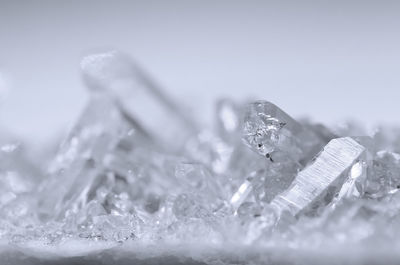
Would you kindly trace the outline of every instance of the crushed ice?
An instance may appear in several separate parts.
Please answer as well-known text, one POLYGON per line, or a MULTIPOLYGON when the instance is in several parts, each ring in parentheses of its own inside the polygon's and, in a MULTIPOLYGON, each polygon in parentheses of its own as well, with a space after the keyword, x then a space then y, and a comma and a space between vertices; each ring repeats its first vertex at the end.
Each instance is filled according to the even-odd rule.
POLYGON ((400 222, 400 130, 382 128, 372 137, 360 137, 353 127, 333 131, 324 126, 296 120, 278 107, 268 101, 235 102, 227 98, 216 103, 215 128, 202 128, 183 106, 170 99, 127 55, 117 52, 88 56, 82 63, 82 72, 91 95, 86 108, 56 153, 43 156, 33 154, 24 144, 2 134, 0 152, 0 238, 12 244, 23 244, 35 240, 53 246, 72 239, 109 242, 170 243, 183 244, 197 242, 211 244, 233 244, 274 246, 289 244, 296 247, 311 245, 318 247, 327 242, 349 243, 373 240, 391 240, 399 237, 400 222), (52 156, 51 162, 44 158, 52 156))

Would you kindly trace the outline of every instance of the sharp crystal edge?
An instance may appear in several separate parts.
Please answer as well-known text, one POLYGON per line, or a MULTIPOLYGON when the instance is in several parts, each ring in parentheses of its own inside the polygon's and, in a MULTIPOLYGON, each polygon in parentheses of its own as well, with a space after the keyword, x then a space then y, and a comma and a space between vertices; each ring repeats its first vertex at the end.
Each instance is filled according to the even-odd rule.
MULTIPOLYGON (((91 55, 84 58, 81 63, 83 77, 88 87, 91 91, 91 100, 83 114, 60 149, 51 169, 51 179, 42 185, 40 191, 47 195, 38 202, 44 217, 57 209, 57 215, 61 218, 67 209, 76 210, 87 203, 87 195, 96 179, 108 169, 120 174, 120 170, 113 168, 114 157, 121 153, 126 157, 130 156, 132 145, 129 141, 135 141, 140 144, 156 145, 160 149, 177 150, 181 148, 175 138, 184 139, 196 129, 193 123, 173 101, 167 98, 148 76, 126 55, 119 52, 110 52, 91 55), (132 137, 126 137, 132 130, 136 134, 132 137), (64 183, 59 184, 62 178, 64 183)), ((118 167, 126 172, 130 169, 131 161, 120 160, 118 167)))
MULTIPOLYGON (((363 160, 367 150, 365 147, 350 137, 332 139, 323 149, 313 162, 301 171, 298 174, 290 187, 285 191, 272 200, 271 205, 277 208, 281 211, 288 211, 295 216, 301 213, 311 213, 316 210, 321 206, 327 205, 339 191, 349 177, 349 173, 354 173, 353 178, 361 175, 351 171, 353 166, 363 160)), ((357 167, 360 171, 363 168, 357 167)))
POLYGON ((238 188, 231 198, 230 203, 235 211, 244 202, 253 199, 260 205, 264 206, 270 203, 273 198, 285 190, 290 186, 302 165, 297 164, 290 160, 284 161, 282 160, 279 162, 270 163, 263 168, 250 173, 238 188))
POLYGON ((247 198, 252 191, 253 190, 253 186, 252 182, 257 178, 261 178, 261 177, 265 172, 265 170, 258 170, 260 171, 255 171, 250 173, 245 180, 239 187, 237 191, 234 193, 229 202, 235 212, 238 209, 247 198))
POLYGON ((273 159, 274 152, 282 152, 296 161, 305 164, 311 158, 316 155, 321 148, 326 144, 326 140, 317 135, 315 132, 300 124, 277 106, 267 101, 257 101, 247 105, 245 110, 242 137, 244 143, 252 150, 259 154, 273 159))
POLYGON ((312 129, 311 126, 304 126, 291 117, 278 107, 267 101, 257 101, 246 105, 244 113, 244 119, 242 127, 242 139, 245 145, 256 153, 266 157, 271 163, 264 163, 264 173, 251 180, 247 179, 243 182, 238 191, 233 195, 231 204, 235 209, 243 203, 251 193, 255 195, 256 200, 262 204, 269 203, 275 196, 288 188, 292 182, 297 172, 328 142, 333 135, 325 128, 326 133, 318 135, 319 129, 312 129), (248 187, 253 192, 240 193, 241 187, 248 187), (239 195, 241 199, 236 201, 239 195))
MULTIPOLYGON (((273 104, 266 101, 259 101, 249 104, 244 114, 242 105, 227 99, 219 101, 215 112, 216 126, 215 131, 205 130, 201 134, 180 107, 162 94, 160 88, 128 57, 116 51, 87 57, 82 61, 83 75, 91 91, 89 103, 60 148, 46 176, 42 169, 46 159, 28 156, 10 139, 0 145, 0 241, 9 247, 16 247, 16 254, 1 253, 0 261, 16 263, 42 263, 42 258, 51 263, 74 261, 94 259, 107 264, 134 258, 133 262, 154 262, 157 255, 163 260, 178 248, 188 257, 187 262, 256 264, 270 262, 272 257, 278 257, 276 263, 282 263, 282 255, 275 255, 278 249, 284 254, 294 249, 298 252, 288 256, 288 263, 298 262, 304 253, 331 254, 347 261, 356 254, 365 262, 365 254, 391 256, 399 246, 400 188, 400 155, 398 151, 399 130, 394 131, 393 138, 387 136, 338 138, 323 126, 304 121, 298 122, 273 104), (18 256, 34 252, 41 259, 36 262, 18 256), (93 243, 101 243, 94 254, 84 250, 93 243), (46 251, 58 254, 50 261, 46 251), (126 257, 120 252, 122 244, 126 250, 126 257), (192 143, 186 139, 186 134, 194 138, 192 143), (101 252, 110 247, 116 252, 101 252), (179 150, 179 144, 187 148, 179 150), (361 247, 355 250, 353 244, 361 247)), ((353 125, 343 135, 359 134, 359 127, 353 125)))
POLYGON ((164 94, 162 90, 149 75, 144 72, 130 57, 120 52, 114 51, 105 53, 89 55, 82 60, 81 65, 83 77, 90 89, 97 90, 108 91, 116 100, 123 113, 125 113, 135 121, 137 125, 153 137, 153 140, 159 142, 160 145, 168 150, 179 150, 180 146, 177 143, 176 139, 186 139, 197 130, 197 126, 192 118, 187 115, 188 112, 182 109, 180 105, 164 94))

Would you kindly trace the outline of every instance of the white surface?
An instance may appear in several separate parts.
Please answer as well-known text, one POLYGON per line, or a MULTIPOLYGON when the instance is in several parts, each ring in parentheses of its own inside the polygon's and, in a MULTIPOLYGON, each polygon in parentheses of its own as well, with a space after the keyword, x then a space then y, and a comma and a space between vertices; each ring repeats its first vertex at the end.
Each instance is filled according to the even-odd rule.
POLYGON ((300 265, 319 264, 397 264, 400 257, 396 250, 398 246, 383 243, 379 247, 375 244, 347 244, 339 245, 326 242, 322 248, 307 247, 299 248, 287 246, 277 246, 271 247, 235 245, 213 246, 201 244, 170 245, 166 244, 154 245, 143 245, 133 242, 129 242, 123 245, 114 246, 97 243, 86 244, 83 250, 75 251, 77 246, 81 246, 86 243, 73 241, 57 247, 42 246, 38 242, 36 247, 16 246, 5 246, 0 244, 0 259, 2 265, 47 264, 105 264, 109 265, 114 264, 190 264, 292 264, 300 265))

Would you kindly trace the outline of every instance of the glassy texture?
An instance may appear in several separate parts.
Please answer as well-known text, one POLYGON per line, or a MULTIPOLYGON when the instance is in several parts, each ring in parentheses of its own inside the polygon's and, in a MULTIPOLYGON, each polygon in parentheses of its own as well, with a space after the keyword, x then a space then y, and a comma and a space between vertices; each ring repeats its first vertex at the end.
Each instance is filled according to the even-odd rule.
POLYGON ((187 115, 187 111, 182 105, 175 102, 166 94, 144 70, 127 55, 116 51, 106 53, 89 55, 82 60, 81 65, 84 80, 89 88, 94 91, 102 91, 107 93, 116 101, 117 105, 121 111, 135 121, 137 128, 146 131, 146 133, 153 137, 153 141, 157 141, 161 147, 171 150, 175 150, 181 147, 176 139, 185 139, 196 130, 196 124, 192 118, 187 115))
POLYGON ((94 256, 127 248, 129 254, 153 258, 161 251, 182 250, 179 255, 188 256, 191 262, 218 264, 241 264, 248 261, 236 257, 233 252, 248 251, 250 260, 255 264, 273 261, 273 253, 281 258, 280 249, 287 253, 328 249, 334 245, 340 253, 347 250, 350 244, 365 244, 371 250, 386 242, 397 242, 399 237, 400 189, 400 156, 398 152, 399 130, 383 127, 372 137, 367 136, 363 127, 353 122, 342 128, 332 129, 325 125, 313 123, 306 119, 295 119, 274 104, 263 100, 247 103, 226 98, 216 101, 212 126, 201 126, 198 118, 185 109, 184 103, 174 101, 129 57, 119 52, 109 52, 85 57, 82 62, 82 75, 91 97, 86 107, 54 155, 48 146, 34 153, 27 144, 0 134, 0 242, 35 253, 39 250, 61 253, 71 257, 94 256))
POLYGON ((287 210, 293 215, 297 215, 302 212, 312 213, 332 201, 335 196, 347 179, 355 180, 362 175, 363 166, 360 162, 365 154, 366 148, 351 138, 338 138, 330 141, 323 149, 318 156, 315 157, 311 163, 298 173, 290 188, 275 198, 271 203, 282 211, 287 210))
POLYGON ((287 156, 298 162, 304 164, 316 154, 325 144, 324 140, 312 130, 307 129, 307 127, 303 126, 275 105, 267 101, 257 101, 247 105, 245 110, 243 131, 242 132, 244 143, 254 151, 268 158, 274 158, 274 152, 283 152, 287 156))

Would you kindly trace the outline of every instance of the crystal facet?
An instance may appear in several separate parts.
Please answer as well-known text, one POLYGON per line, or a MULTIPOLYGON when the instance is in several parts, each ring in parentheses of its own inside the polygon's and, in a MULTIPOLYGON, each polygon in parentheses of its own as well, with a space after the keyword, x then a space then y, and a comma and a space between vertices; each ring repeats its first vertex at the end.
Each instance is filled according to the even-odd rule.
POLYGON ((128 56, 120 52, 113 51, 106 53, 89 55, 82 60, 81 65, 83 76, 89 88, 95 91, 107 92, 115 99, 121 111, 130 117, 136 124, 137 129, 143 130, 153 137, 154 140, 170 150, 179 148, 181 147, 170 143, 176 143, 176 139, 185 139, 196 130, 196 126, 191 118, 186 114, 187 112, 181 109, 182 106, 177 104, 166 95, 144 71, 128 56))
POLYGON ((86 57, 82 62, 83 76, 90 89, 90 102, 55 155, 47 147, 40 151, 32 150, 20 140, 12 139, 0 131, 0 261, 15 259, 6 251, 13 248, 24 257, 17 260, 34 265, 42 257, 46 257, 46 264, 66 257, 61 263, 84 260, 90 263, 159 263, 239 264, 288 263, 310 264, 301 259, 311 254, 340 258, 339 263, 349 263, 348 255, 360 254, 362 263, 372 256, 395 255, 400 235, 400 129, 382 127, 373 137, 352 135, 366 135, 364 128, 355 122, 335 130, 305 119, 296 121, 275 105, 266 101, 258 101, 245 105, 225 98, 217 102, 214 121, 215 127, 198 129, 196 116, 188 118, 188 112, 182 110, 182 105, 170 100, 134 62, 122 53, 111 52, 86 57), (50 165, 45 164, 54 155, 50 165))
POLYGON ((298 174, 289 189, 285 191, 274 199, 271 204, 282 210, 287 210, 295 216, 302 212, 311 213, 332 201, 332 200, 349 176, 354 179, 358 176, 351 176, 353 171, 352 167, 362 159, 366 152, 366 148, 351 138, 347 137, 332 140, 328 143, 316 158, 304 169, 298 174))
POLYGON ((96 95, 91 101, 78 122, 73 129, 68 137, 62 145, 56 157, 51 166, 50 171, 51 176, 43 184, 40 190, 43 197, 39 199, 39 206, 43 211, 43 215, 47 215, 57 213, 55 216, 64 214, 66 210, 72 207, 76 209, 87 202, 87 198, 88 188, 104 170, 103 163, 104 158, 117 144, 122 135, 126 134, 132 129, 132 125, 121 114, 112 101, 102 95, 96 95))
POLYGON ((245 118, 243 129, 243 140, 246 145, 259 154, 268 157, 273 156, 272 152, 283 152, 288 156, 292 157, 296 161, 303 163, 307 163, 308 159, 312 158, 323 146, 326 143, 317 135, 313 131, 308 129, 300 124, 275 105, 266 101, 258 101, 247 105, 245 112, 245 118))

